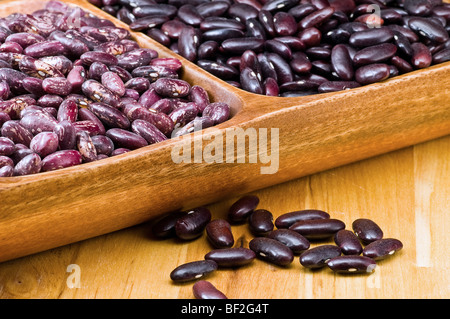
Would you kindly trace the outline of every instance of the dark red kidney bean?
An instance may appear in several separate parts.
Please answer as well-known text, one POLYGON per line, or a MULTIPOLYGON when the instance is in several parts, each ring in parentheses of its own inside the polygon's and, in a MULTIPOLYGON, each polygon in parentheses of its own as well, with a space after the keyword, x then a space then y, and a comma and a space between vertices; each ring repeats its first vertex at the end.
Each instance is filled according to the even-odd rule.
POLYGON ((353 79, 354 73, 352 62, 349 53, 347 49, 344 45, 339 44, 334 46, 331 52, 331 64, 334 71, 339 77, 341 79, 345 81, 350 81, 353 79))
POLYGON ((88 109, 84 107, 80 107, 78 111, 78 116, 80 121, 77 122, 85 121, 89 121, 93 123, 99 135, 104 135, 106 131, 104 126, 100 119, 93 113, 88 109))
POLYGON ((413 54, 411 58, 411 65, 417 69, 420 69, 425 68, 431 65, 432 61, 432 55, 430 51, 427 46, 422 43, 418 42, 414 42, 416 43, 412 43, 413 54))
POLYGON ((234 239, 233 234, 231 230, 231 226, 229 222, 223 219, 216 219, 209 222, 206 227, 206 231, 207 237, 212 246, 216 248, 228 248, 234 245, 234 239))
POLYGON ((220 16, 226 13, 230 6, 230 4, 224 1, 216 1, 212 2, 208 2, 202 3, 196 6, 197 12, 204 18, 212 16, 220 16))
POLYGON ((322 268, 326 265, 328 261, 341 255, 341 251, 339 247, 334 245, 320 245, 309 249, 302 253, 299 258, 300 264, 305 267, 311 269, 317 269, 322 268))
POLYGON ((298 20, 300 20, 310 14, 316 11, 318 9, 312 5, 308 3, 301 3, 289 9, 288 12, 298 20))
POLYGON ((161 25, 169 20, 169 17, 166 15, 150 15, 152 16, 148 16, 140 18, 139 18, 132 22, 129 26, 131 30, 136 31, 141 31, 157 27, 161 25))
POLYGON ((329 18, 334 14, 335 10, 333 7, 327 7, 313 12, 308 15, 302 19, 300 20, 299 25, 302 29, 304 29, 315 26, 325 21, 329 18))
POLYGON ((71 122, 75 122, 77 120, 78 116, 78 107, 76 103, 72 100, 68 99, 65 99, 61 104, 58 110, 57 117, 58 122, 60 122, 64 120, 67 120, 71 122))
POLYGON ((335 257, 331 259, 327 262, 327 266, 332 270, 337 273, 345 273, 362 274, 364 273, 369 274, 373 272, 376 267, 376 263, 373 259, 363 256, 353 256, 348 255, 342 256, 335 257))
POLYGON ((243 23, 247 20, 251 18, 257 18, 258 16, 258 10, 254 7, 248 4, 242 3, 234 3, 236 4, 232 4, 228 10, 228 14, 231 18, 235 18, 237 20, 243 23))
POLYGON ((312 47, 305 50, 305 52, 310 59, 317 60, 321 59, 322 60, 328 60, 331 56, 331 49, 327 48, 328 47, 317 46, 316 47, 312 47))
POLYGON ((199 26, 200 24, 203 20, 204 19, 202 15, 198 12, 196 7, 193 5, 189 4, 185 4, 178 8, 177 15, 178 18, 184 23, 191 26, 199 26))
POLYGON ((216 262, 219 267, 238 267, 246 265, 252 262, 256 257, 256 255, 254 251, 250 249, 241 247, 235 248, 227 248, 215 249, 207 253, 204 258, 207 260, 212 260, 216 262))
POLYGON ((28 147, 33 137, 32 133, 20 124, 19 121, 18 121, 11 120, 4 123, 3 124, 1 128, 1 135, 4 137, 8 138, 16 144, 22 144, 28 147))
POLYGON ((282 243, 291 249, 294 254, 300 254, 306 250, 310 248, 310 243, 305 237, 298 233, 294 231, 287 229, 278 229, 272 231, 267 234, 267 237, 274 239, 282 243))
POLYGON ((410 42, 413 43, 419 41, 419 36, 413 32, 413 31, 408 28, 398 25, 393 24, 391 25, 387 25, 388 28, 395 32, 401 33, 402 34, 407 37, 410 42))
POLYGON ((262 6, 261 10, 273 11, 284 10, 284 11, 289 9, 293 7, 298 4, 299 1, 293 0, 274 0, 272 1, 263 1, 264 5, 262 6))
POLYGON ((255 252, 257 256, 266 261, 280 266, 286 266, 292 263, 294 256, 292 251, 289 247, 278 241, 274 239, 263 237, 257 237, 252 239, 249 243, 249 248, 255 252))
POLYGON ((190 61, 195 61, 197 58, 197 50, 200 43, 200 34, 192 26, 187 26, 182 29, 178 38, 178 53, 185 58, 190 61))
POLYGON ((21 176, 35 174, 39 173, 41 171, 42 163, 41 158, 38 154, 34 153, 31 154, 26 156, 15 165, 14 170, 14 175, 17 176, 21 176))
POLYGON ((273 64, 269 59, 267 55, 263 53, 261 53, 257 55, 260 68, 263 80, 267 78, 271 78, 275 79, 278 83, 278 77, 277 73, 273 64))
POLYGON ((158 53, 154 50, 150 49, 134 49, 136 50, 129 51, 121 55, 117 56, 118 66, 126 70, 131 71, 136 68, 141 66, 148 65, 152 59, 157 57, 158 53))
POLYGON ((389 65, 390 71, 390 77, 394 77, 398 75, 399 75, 399 70, 393 65, 389 65))
POLYGON ((230 19, 221 17, 209 17, 207 18, 201 22, 200 26, 200 30, 202 31, 206 31, 221 28, 230 28, 242 30, 244 31, 245 30, 245 26, 246 25, 241 22, 234 19, 230 19))
POLYGON ((81 155, 78 151, 74 150, 62 150, 51 154, 42 159, 42 165, 41 170, 43 172, 56 170, 81 164, 82 163, 82 159, 81 155))
POLYGON ((352 224, 352 228, 355 234, 363 243, 368 244, 372 242, 383 238, 383 232, 379 226, 373 221, 369 219, 365 218, 360 218, 355 220, 352 224))
POLYGON ((245 34, 246 37, 253 37, 263 39, 265 40, 267 37, 266 32, 263 26, 258 20, 254 18, 251 18, 246 20, 246 30, 247 30, 245 34))
POLYGON ((293 36, 285 36, 283 37, 277 37, 276 40, 285 44, 292 50, 290 51, 303 51, 305 48, 305 44, 299 37, 293 36))
POLYGON ((212 119, 215 125, 219 124, 229 119, 231 110, 229 105, 227 103, 221 102, 213 102, 215 103, 211 103, 203 110, 203 114, 202 112, 203 117, 208 117, 212 119))
MULTIPOLYGON (((204 280, 200 280, 193 285, 193 294, 196 299, 228 299, 225 294, 218 290, 214 285, 209 282, 204 280)), ((214 3, 216 2, 212 2, 212 4, 214 3)))
POLYGON ((263 88, 261 83, 257 76, 257 74, 251 68, 247 67, 241 71, 240 76, 240 80, 241 86, 243 89, 252 93, 261 94, 263 94, 263 88))
POLYGON ((273 220, 273 216, 271 212, 267 210, 263 209, 259 209, 253 211, 248 218, 248 224, 251 231, 255 236, 263 236, 272 231, 274 227, 273 220))
POLYGON ((328 238, 332 236, 341 229, 345 229, 345 223, 340 220, 334 219, 314 219, 308 220, 299 221, 290 226, 289 229, 293 230, 299 233, 305 237, 310 240, 319 239, 324 239, 328 238))
POLYGON ((170 20, 166 22, 161 26, 161 31, 162 31, 166 34, 172 39, 178 39, 179 36, 182 30, 182 29, 186 27, 186 24, 178 20, 170 20))
POLYGON ((202 235, 204 230, 206 226, 211 220, 211 214, 209 210, 205 207, 199 207, 192 210, 188 211, 187 215, 182 217, 177 220, 175 227, 175 231, 178 238, 185 240, 191 240, 196 238, 202 235))
POLYGON ((89 106, 89 110, 104 124, 109 127, 126 129, 130 126, 130 122, 128 118, 120 111, 104 103, 91 103, 89 106))
POLYGON ((156 237, 161 239, 166 238, 175 237, 176 235, 175 230, 175 226, 176 222, 180 217, 185 216, 188 212, 180 211, 175 211, 177 212, 172 212, 163 216, 154 222, 151 228, 152 234, 156 237))
POLYGON ((76 132, 75 128, 71 122, 67 120, 64 120, 59 122, 59 123, 55 125, 54 132, 57 136, 58 137, 59 147, 61 150, 74 149, 76 145, 76 132))
POLYGON ((183 264, 177 267, 170 273, 170 277, 172 281, 177 282, 186 282, 198 279, 198 278, 203 277, 212 272, 217 270, 218 266, 215 261, 209 260, 198 261, 190 262, 183 264))
POLYGON ((398 56, 395 56, 391 58, 391 62, 401 73, 405 73, 413 71, 413 67, 405 60, 398 56))
POLYGON ((42 41, 44 42, 39 42, 26 47, 23 52, 25 55, 30 56, 34 58, 38 58, 48 56, 62 55, 65 53, 66 49, 59 41, 42 41))
POLYGON ((379 28, 373 28, 356 32, 351 35, 349 39, 349 44, 355 47, 366 47, 384 43, 391 42, 394 36, 394 34, 392 30, 386 27, 379 28))
POLYGON ((37 154, 43 158, 48 155, 55 152, 58 149, 59 143, 58 135, 53 132, 41 132, 34 136, 30 143, 30 149, 37 154))
POLYGON ((145 139, 149 145, 161 142, 167 139, 167 138, 156 126, 149 122, 144 120, 138 119, 137 119, 132 122, 131 127, 132 131, 145 139))
POLYGON ((268 59, 272 64, 276 72, 277 76, 277 81, 279 85, 280 85, 287 82, 292 82, 293 80, 293 74, 291 69, 288 63, 281 57, 278 54, 274 53, 266 53, 266 55, 268 59))
POLYGON ((106 131, 106 136, 110 138, 118 148, 126 148, 132 150, 136 149, 141 148, 148 145, 147 141, 141 136, 133 132, 124 129, 118 128, 113 128, 106 131))
POLYGON ((72 90, 72 86, 70 82, 64 77, 54 77, 50 78, 45 78, 42 83, 42 87, 45 92, 49 94, 53 94, 63 96, 69 95, 70 94, 72 90))
POLYGON ((268 96, 278 96, 280 92, 280 90, 278 84, 276 80, 272 78, 266 78, 263 82, 263 84, 264 94, 268 96))
POLYGON ((362 253, 363 249, 360 242, 358 238, 352 231, 343 229, 337 232, 334 237, 334 240, 337 246, 340 247, 341 251, 344 255, 358 255, 362 253))
POLYGON ((109 105, 114 108, 119 107, 120 101, 120 97, 100 83, 94 80, 86 80, 82 85, 82 92, 89 98, 94 101, 104 103, 109 105))
POLYGON ((444 49, 434 54, 432 58, 432 62, 436 64, 445 62, 450 61, 450 48, 446 48, 448 49, 444 49))
POLYGON ((199 45, 197 53, 197 58, 200 60, 205 60, 212 59, 216 57, 219 51, 220 45, 215 41, 205 41, 199 45))
POLYGON ((449 36, 447 32, 443 26, 432 21, 426 18, 417 17, 413 17, 408 20, 408 24, 411 30, 415 31, 417 34, 427 38, 435 42, 442 43, 448 40, 449 36))
POLYGON ((292 51, 288 45, 275 39, 276 40, 266 40, 264 47, 266 51, 277 53, 279 55, 284 59, 288 61, 291 60, 292 56, 292 51))
POLYGON ((396 54, 397 50, 397 46, 393 44, 389 43, 382 44, 367 47, 357 52, 354 57, 353 61, 355 65, 360 66, 383 61, 387 60, 396 54))
POLYGON ((108 71, 101 76, 101 81, 104 86, 121 97, 125 94, 125 86, 122 80, 116 73, 109 71, 108 71))
POLYGON ((227 80, 232 79, 238 76, 239 76, 239 71, 235 68, 229 65, 219 62, 207 60, 198 60, 197 63, 198 66, 216 76, 224 80, 227 80))
POLYGON ((232 38, 240 38, 244 36, 244 32, 240 30, 236 29, 228 28, 229 29, 223 28, 221 29, 217 29, 209 30, 204 32, 201 37, 203 42, 204 41, 214 41, 220 43, 227 39, 232 38))
POLYGON ((390 70, 389 65, 385 64, 377 63, 379 64, 371 64, 363 66, 359 68, 355 71, 355 79, 359 84, 365 85, 385 80, 390 76, 390 70))
POLYGON ((133 15, 138 18, 153 15, 166 15, 171 18, 175 16, 177 12, 177 8, 175 6, 167 4, 161 3, 157 4, 154 4, 134 7, 132 11, 133 15))
POLYGON ((321 93, 326 93, 340 91, 359 87, 361 86, 358 82, 354 81, 329 81, 321 84, 318 88, 318 92, 321 93))
POLYGON ((0 156, 8 156, 13 154, 15 150, 15 145, 13 141, 8 138, 4 137, 0 137, 0 156))
POLYGON ((276 218, 275 223, 276 228, 288 228, 296 222, 309 220, 316 219, 329 219, 330 215, 324 211, 318 210, 299 210, 301 211, 296 211, 283 214, 276 218))
POLYGON ((257 52, 262 51, 264 46, 264 40, 259 38, 253 37, 248 37, 244 38, 230 38, 223 41, 221 45, 221 49, 225 52, 229 54, 237 54, 235 55, 241 54, 247 50, 251 50, 257 52))
POLYGON ((348 41, 351 35, 350 31, 347 30, 342 28, 336 28, 325 33, 323 39, 324 37, 325 42, 336 44, 346 44, 348 41))
POLYGON ((320 43, 322 38, 322 34, 320 30, 314 27, 310 27, 300 31, 298 35, 299 40, 307 47, 311 47, 318 46, 320 43))
POLYGON ((297 23, 294 17, 290 14, 286 12, 281 11, 274 13, 273 19, 274 29, 277 35, 282 36, 290 36, 294 35, 297 31, 298 28, 297 23))
POLYGON ((398 48, 398 52, 408 57, 412 57, 413 51, 410 41, 402 33, 395 31, 394 32, 394 42, 398 48))
POLYGON ((397 251, 402 250, 403 246, 402 242, 397 239, 391 238, 386 238, 384 239, 379 239, 370 243, 366 246, 362 252, 364 256, 371 258, 375 260, 381 260, 386 258, 392 255, 397 251))
POLYGON ((259 197, 254 195, 247 195, 240 198, 235 202, 233 203, 228 211, 228 219, 232 222, 240 222, 246 220, 258 205, 259 203, 259 197))
POLYGON ((179 97, 183 97, 187 96, 190 92, 191 87, 189 83, 181 79, 177 79, 161 78, 156 81, 153 86, 155 90, 159 95, 172 98, 179 97))

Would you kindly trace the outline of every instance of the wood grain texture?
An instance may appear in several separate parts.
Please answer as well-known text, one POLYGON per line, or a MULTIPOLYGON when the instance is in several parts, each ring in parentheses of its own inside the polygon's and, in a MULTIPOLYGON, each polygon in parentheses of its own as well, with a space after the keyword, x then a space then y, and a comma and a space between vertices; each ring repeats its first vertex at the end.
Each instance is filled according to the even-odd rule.
MULTIPOLYGON (((242 298, 284 298, 288 299, 307 298, 450 298, 450 282, 448 277, 449 257, 445 252, 448 241, 450 182, 450 136, 333 169, 253 192, 260 197, 260 207, 270 210, 276 217, 285 212, 306 208, 326 209, 333 217, 343 220, 350 230, 352 220, 361 217, 371 218, 383 228, 386 237, 399 238, 403 243, 405 248, 389 259, 379 262, 374 273, 370 275, 336 275, 327 268, 317 271, 308 271, 299 264, 297 256, 288 268, 274 266, 260 260, 237 270, 221 269, 206 278, 231 299, 242 298)), ((15 260, 0 263, 0 298, 107 298, 131 299, 142 298, 193 298, 192 283, 174 284, 169 278, 169 273, 177 266, 183 263, 203 259, 205 254, 212 249, 204 234, 194 241, 184 242, 173 239, 155 240, 150 235, 151 221, 130 228, 15 260), (69 288, 66 283, 71 273, 66 271, 70 263, 80 266, 80 288, 69 288)), ((209 205, 214 218, 224 218, 230 205, 238 198, 233 196, 209 205)), ((247 247, 251 237, 247 224, 232 227, 237 246, 247 247)), ((330 242, 313 243, 313 246, 330 242)))
MULTIPOLYGON (((206 129, 195 141, 213 139, 216 133, 224 134, 227 130, 242 129, 279 128, 279 168, 276 174, 265 175, 259 170, 266 165, 259 162, 254 164, 186 163, 175 164, 171 159, 171 150, 183 141, 173 139, 120 156, 67 169, 31 176, 0 179, 0 234, 0 262, 126 228, 144 222, 157 215, 177 209, 185 209, 245 193, 319 172, 450 134, 450 62, 397 77, 387 81, 349 91, 301 98, 269 98, 241 91, 208 74, 193 64, 180 57, 184 64, 183 78, 191 83, 203 86, 210 92, 212 100, 229 102, 233 110, 233 118, 215 128, 206 129)), ((16 11, 31 12, 42 7, 45 1, 31 1, 1 1, 0 16, 16 11)), ((161 56, 175 56, 169 50, 141 34, 132 33, 141 46, 156 48, 161 56)), ((66 2, 83 7, 99 16, 111 18, 101 10, 81 1, 74 0, 66 2)), ((115 20, 118 26, 129 28, 125 24, 115 20)))

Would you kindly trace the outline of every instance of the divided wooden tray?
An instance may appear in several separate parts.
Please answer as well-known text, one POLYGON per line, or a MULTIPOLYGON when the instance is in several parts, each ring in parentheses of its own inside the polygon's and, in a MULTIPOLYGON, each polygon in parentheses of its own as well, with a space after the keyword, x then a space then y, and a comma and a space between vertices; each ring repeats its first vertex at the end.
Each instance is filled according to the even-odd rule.
MULTIPOLYGON (((141 46, 156 49, 162 57, 175 56, 184 62, 183 79, 206 88, 214 101, 223 101, 232 105, 232 119, 218 126, 204 130, 202 136, 188 136, 198 141, 204 141, 203 147, 212 141, 217 133, 225 135, 227 131, 235 129, 279 129, 279 167, 275 174, 261 174, 261 168, 271 164, 257 163, 175 163, 171 159, 172 148, 182 146, 183 140, 173 139, 112 158, 75 167, 24 177, 0 178, 0 261, 5 261, 100 235, 135 225, 167 212, 195 207, 262 188, 450 134, 450 63, 446 63, 393 78, 384 82, 347 91, 295 98, 265 97, 239 90, 213 76, 140 33, 131 33, 141 46)), ((0 1, 0 17, 15 12, 30 13, 43 7, 46 1, 0 1)), ((69 0, 65 3, 79 6, 94 14, 111 20, 118 26, 129 29, 127 25, 115 19, 85 1, 69 0)))

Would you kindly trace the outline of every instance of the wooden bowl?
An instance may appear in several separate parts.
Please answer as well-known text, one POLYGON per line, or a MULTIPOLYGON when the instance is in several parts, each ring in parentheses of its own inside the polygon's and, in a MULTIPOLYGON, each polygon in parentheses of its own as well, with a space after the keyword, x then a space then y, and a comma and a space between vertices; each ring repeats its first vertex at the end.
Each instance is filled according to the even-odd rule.
MULTIPOLYGON (((193 85, 200 85, 207 89, 213 101, 228 102, 232 108, 232 118, 219 126, 203 130, 201 135, 196 133, 139 149, 116 157, 61 170, 20 177, 0 178, 0 261, 8 260, 111 232, 141 223, 166 212, 191 208, 252 191, 443 136, 450 133, 450 63, 445 63, 399 76, 382 82, 347 91, 295 98, 267 97, 246 92, 227 84, 142 34, 132 32, 134 38, 141 46, 156 49, 162 57, 174 56, 182 60, 184 67, 183 78, 193 85), (249 147, 242 164, 236 160, 222 163, 201 161, 174 163, 171 154, 188 142, 188 149, 208 151, 214 141, 226 151, 226 135, 240 129, 247 133, 256 132, 260 138, 266 129, 274 138, 278 129, 278 151, 276 139, 268 145, 273 157, 269 163, 263 162, 264 148, 249 154, 249 147), (270 166, 275 170, 271 174, 263 171, 270 166), (256 154, 257 163, 249 163, 256 154)), ((13 0, 1 2, 0 17, 15 12, 30 13, 44 7, 46 1, 13 0)), ((69 0, 65 3, 79 6, 95 15, 112 20, 116 25, 129 30, 128 26, 85 1, 69 0)))

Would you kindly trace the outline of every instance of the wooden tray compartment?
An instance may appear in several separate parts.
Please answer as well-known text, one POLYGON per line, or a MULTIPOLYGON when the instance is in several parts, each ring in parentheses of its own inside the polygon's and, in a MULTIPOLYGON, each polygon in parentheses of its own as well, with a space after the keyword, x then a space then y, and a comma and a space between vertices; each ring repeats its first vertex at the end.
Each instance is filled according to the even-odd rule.
MULTIPOLYGON (((450 62, 393 78, 387 81, 347 91, 295 98, 267 97, 253 94, 234 88, 140 33, 131 33, 141 46, 155 48, 161 57, 175 56, 184 62, 183 79, 206 88, 214 101, 223 101, 232 105, 232 118, 223 124, 203 131, 203 140, 212 139, 215 133, 239 128, 244 129, 279 128, 279 170, 274 174, 261 174, 261 168, 269 165, 260 163, 185 163, 175 164, 171 159, 172 147, 180 146, 181 140, 175 139, 140 149, 120 156, 57 171, 42 173, 32 176, 0 178, 0 261, 16 258, 132 226, 169 211, 190 208, 251 191, 398 149, 445 135, 450 134, 450 62)), ((1 1, 0 15, 5 16, 14 12, 32 12, 43 7, 46 1, 1 1)), ((76 5, 98 16, 112 20, 118 26, 129 29, 126 25, 85 1, 67 0, 67 4, 76 5)), ((202 136, 190 136, 198 141, 202 136)))

